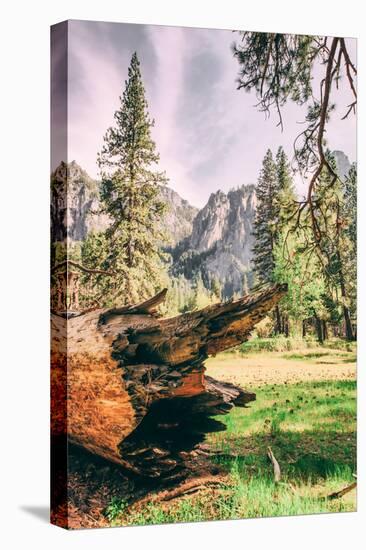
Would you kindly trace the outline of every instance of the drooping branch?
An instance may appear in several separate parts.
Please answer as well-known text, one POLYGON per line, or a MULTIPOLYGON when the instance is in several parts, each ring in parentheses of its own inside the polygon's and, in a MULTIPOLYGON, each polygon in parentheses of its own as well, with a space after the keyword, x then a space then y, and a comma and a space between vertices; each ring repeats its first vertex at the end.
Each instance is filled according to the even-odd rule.
POLYGON ((313 200, 314 187, 325 166, 332 176, 333 181, 337 181, 338 177, 327 160, 323 148, 324 134, 326 121, 328 114, 330 94, 332 85, 333 63, 339 39, 334 37, 330 50, 327 66, 324 88, 324 93, 321 105, 320 112, 319 123, 317 131, 317 145, 319 157, 319 163, 310 181, 308 190, 307 199, 311 216, 314 236, 317 243, 321 238, 319 226, 316 218, 313 200))
POLYGON ((346 68, 347 77, 349 81, 350 86, 354 96, 356 100, 357 98, 357 93, 355 87, 353 78, 351 74, 351 70, 355 76, 356 74, 357 76, 357 70, 351 60, 348 52, 346 47, 345 40, 344 38, 340 38, 341 50, 344 57, 346 68))
POLYGON ((112 276, 116 274, 114 271, 109 271, 105 270, 88 268, 85 266, 77 262, 68 259, 58 263, 53 266, 51 270, 51 274, 57 271, 62 268, 70 266, 74 267, 88 274, 96 274, 107 275, 112 276))
POLYGON ((283 130, 281 110, 290 99, 299 105, 308 104, 308 110, 305 122, 306 128, 294 140, 295 159, 300 173, 306 175, 312 170, 306 198, 298 203, 291 217, 296 223, 291 232, 300 228, 303 215, 309 216, 315 243, 310 243, 310 247, 318 247, 322 237, 322 233, 316 214, 320 199, 316 197, 317 185, 325 169, 330 177, 328 187, 333 188, 339 177, 325 154, 325 138, 327 124, 334 106, 331 102, 331 92, 334 82, 338 89, 343 61, 348 84, 355 100, 347 107, 347 111, 342 118, 347 118, 351 112, 356 112, 357 96, 355 81, 357 70, 350 57, 345 39, 336 37, 304 36, 267 33, 241 32, 242 44, 233 46, 234 56, 238 59, 240 70, 238 81, 238 89, 255 90, 258 100, 256 107, 268 115, 273 106, 279 115, 279 124, 283 130), (312 86, 313 69, 316 63, 325 67, 325 74, 320 83, 320 99, 315 98, 312 86))

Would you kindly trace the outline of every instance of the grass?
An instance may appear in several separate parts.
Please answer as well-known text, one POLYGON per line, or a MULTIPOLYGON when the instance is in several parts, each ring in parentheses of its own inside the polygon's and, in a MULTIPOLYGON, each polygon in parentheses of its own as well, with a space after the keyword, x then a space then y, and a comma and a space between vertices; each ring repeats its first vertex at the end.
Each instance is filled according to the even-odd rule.
MULTIPOLYGON (((302 352, 307 349, 312 348, 316 348, 328 350, 339 350, 347 352, 355 352, 356 346, 355 342, 349 342, 336 338, 327 340, 322 344, 312 337, 306 338, 305 339, 292 337, 287 338, 282 335, 270 338, 262 338, 256 337, 251 339, 237 347, 236 350, 243 354, 263 352, 281 352, 298 350, 302 352)), ((297 355, 302 355, 301 353, 297 355)))
POLYGON ((127 507, 128 505, 126 501, 124 500, 118 499, 117 497, 113 497, 110 503, 107 507, 105 511, 105 515, 108 520, 113 524, 113 523, 124 511, 127 507))
POLYGON ((323 364, 326 359, 330 364, 334 363, 334 364, 340 361, 346 363, 356 363, 357 357, 355 353, 346 352, 333 352, 329 350, 324 350, 326 351, 321 351, 301 353, 296 353, 286 354, 282 356, 288 360, 302 360, 307 361, 315 359, 323 359, 317 363, 323 364))
MULTIPOLYGON (((326 496, 353 482, 356 469, 356 383, 354 379, 313 379, 305 382, 296 378, 290 382, 274 383, 266 381, 252 388, 256 393, 258 399, 247 409, 235 408, 226 416, 218 417, 226 426, 226 431, 210 435, 207 441, 216 453, 213 459, 227 473, 224 484, 218 488, 209 488, 194 495, 179 498, 167 503, 126 506, 125 502, 114 501, 107 510, 108 518, 113 525, 137 525, 290 515, 330 512, 352 511, 356 509, 356 492, 352 491, 340 499, 328 500, 326 496), (272 466, 267 457, 268 446, 270 446, 281 467, 282 477, 280 483, 274 483, 272 466)), ((294 368, 298 369, 298 360, 302 361, 305 369, 311 369, 313 363, 324 356, 313 351, 280 356, 287 365, 294 360, 294 368)), ((354 346, 348 350, 335 346, 332 350, 327 347, 326 354, 335 362, 325 372, 328 377, 331 368, 335 371, 344 360, 349 361, 354 355, 354 346)), ((230 360, 226 353, 212 368, 218 370, 230 360)), ((225 371, 223 367, 222 372, 225 380, 225 371)))

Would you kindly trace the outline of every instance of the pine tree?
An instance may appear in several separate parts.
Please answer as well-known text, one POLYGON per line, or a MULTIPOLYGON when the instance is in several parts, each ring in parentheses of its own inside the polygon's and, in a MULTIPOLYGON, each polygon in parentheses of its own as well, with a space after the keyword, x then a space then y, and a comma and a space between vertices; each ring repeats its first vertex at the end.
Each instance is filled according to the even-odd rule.
MULTIPOLYGON (((353 167, 345 183, 339 181, 331 186, 329 173, 325 169, 320 178, 316 198, 318 200, 315 212, 320 238, 316 248, 308 247, 312 240, 311 228, 306 222, 306 212, 301 216, 299 225, 291 219, 285 211, 288 202, 291 214, 291 204, 293 200, 291 186, 287 186, 288 201, 281 199, 280 220, 281 233, 275 247, 275 281, 288 283, 288 293, 280 302, 281 317, 288 317, 299 332, 301 322, 312 319, 315 325, 319 341, 323 341, 327 334, 327 322, 339 325, 343 319, 346 338, 350 340, 354 338, 353 324, 356 320, 356 174, 353 167)), ((330 166, 335 163, 328 152, 330 166)))
POLYGON ((278 221, 279 225, 277 230, 283 232, 288 228, 288 221, 296 206, 296 195, 292 176, 287 156, 282 146, 280 146, 277 152, 276 159, 277 181, 277 194, 276 198, 278 205, 278 213, 279 217, 278 221))
POLYGON ((357 169, 355 164, 353 164, 345 180, 344 185, 344 206, 343 211, 346 217, 347 221, 347 228, 346 232, 351 242, 355 253, 357 248, 357 169))
POLYGON ((273 280, 274 262, 274 251, 279 213, 277 197, 278 189, 277 170, 272 153, 269 149, 264 158, 256 189, 257 203, 253 234, 255 239, 255 244, 253 248, 253 258, 254 270, 260 283, 273 280))
MULTIPOLYGON (((357 169, 355 164, 353 164, 342 186, 343 195, 341 205, 341 223, 340 254, 342 259, 344 279, 345 291, 347 297, 346 304, 348 308, 352 324, 356 325, 357 319, 357 169)), ((348 329, 348 336, 355 340, 357 336, 356 330, 352 330, 348 329)))
POLYGON ((108 129, 104 137, 104 145, 98 157, 98 163, 101 175, 101 200, 103 211, 111 218, 111 225, 106 231, 106 248, 103 260, 103 268, 116 272, 111 300, 120 303, 131 303, 148 296, 159 288, 160 275, 163 269, 159 249, 159 242, 163 237, 158 224, 165 210, 165 204, 159 199, 159 186, 167 182, 165 174, 152 170, 151 166, 158 164, 159 156, 150 133, 155 121, 149 118, 148 107, 137 54, 133 53, 123 94, 120 98, 120 106, 114 115, 115 125, 108 129))
MULTIPOLYGON (((288 255, 288 239, 290 231, 290 220, 296 206, 296 196, 293 181, 291 174, 290 167, 286 154, 282 146, 277 150, 276 161, 277 186, 275 199, 277 208, 276 208, 278 217, 277 222, 277 229, 276 233, 275 246, 280 242, 282 243, 282 256, 288 255)), ((285 332, 288 336, 289 328, 289 322, 288 315, 282 306, 277 304, 275 308, 276 326, 276 333, 285 332)))
MULTIPOLYGON (((327 293, 330 297, 334 293, 340 297, 336 300, 342 308, 346 340, 353 340, 354 336, 351 316, 352 286, 355 287, 355 280, 356 256, 350 256, 352 245, 349 233, 349 223, 352 227, 352 217, 354 220, 355 212, 349 197, 350 207, 349 212, 346 204, 347 198, 345 194, 344 184, 339 179, 330 186, 331 178, 328 172, 324 169, 320 177, 316 198, 317 202, 315 213, 319 234, 318 247, 317 245, 318 254, 323 270, 328 289, 327 293)), ((335 161, 328 150, 327 155, 327 163, 335 170, 335 161)), ((352 196, 351 188, 355 187, 355 183, 347 182, 350 187, 348 191, 352 196)))
MULTIPOLYGON (((290 216, 294 209, 296 196, 287 156, 281 146, 277 153, 275 162, 270 149, 266 153, 257 186, 257 206, 254 235, 255 239, 254 254, 254 268, 260 282, 274 281, 278 276, 274 274, 276 265, 275 249, 278 242, 286 243, 285 235, 288 233, 290 216)), ((275 316, 276 333, 282 332, 284 324, 281 315, 280 308, 277 304, 274 312, 275 316)))
POLYGON ((288 291, 280 303, 281 315, 284 319, 285 333, 290 332, 298 337, 303 331, 303 322, 311 318, 315 319, 319 342, 323 340, 322 325, 328 318, 329 314, 324 303, 325 286, 320 267, 316 255, 310 256, 303 253, 304 245, 304 235, 298 232, 288 235, 282 235, 275 248, 275 281, 288 284, 288 291), (287 248, 291 257, 290 261, 284 254, 284 240, 287 236, 287 248))

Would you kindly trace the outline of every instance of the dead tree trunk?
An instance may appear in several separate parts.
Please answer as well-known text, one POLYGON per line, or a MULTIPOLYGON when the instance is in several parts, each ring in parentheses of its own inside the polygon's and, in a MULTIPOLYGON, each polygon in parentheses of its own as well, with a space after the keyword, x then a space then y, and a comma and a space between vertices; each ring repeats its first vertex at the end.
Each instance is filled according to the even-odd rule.
POLYGON ((324 341, 323 336, 322 324, 320 319, 316 314, 314 317, 315 321, 315 325, 317 334, 318 342, 322 345, 324 341))
POLYGON ((278 305, 276 305, 275 308, 275 333, 278 334, 276 335, 281 334, 282 330, 281 321, 281 316, 280 311, 278 305))
POLYGON ((51 319, 52 335, 51 396, 52 405, 51 428, 53 438, 61 437, 94 453, 121 465, 139 475, 153 478, 161 476, 175 478, 183 469, 185 456, 210 432, 224 429, 224 425, 211 417, 227 413, 234 405, 242 407, 255 399, 255 395, 231 384, 218 382, 205 375, 204 361, 207 357, 243 342, 255 325, 275 306, 286 290, 283 285, 264 289, 236 301, 214 305, 201 310, 166 319, 156 318, 156 306, 164 300, 166 291, 139 305, 68 316, 53 314, 51 319))
POLYGON ((340 266, 339 275, 340 284, 341 290, 341 294, 343 302, 343 313, 345 325, 345 336, 348 341, 354 340, 353 328, 352 325, 350 311, 346 304, 347 295, 345 282, 343 273, 341 256, 339 250, 337 253, 337 258, 340 266))

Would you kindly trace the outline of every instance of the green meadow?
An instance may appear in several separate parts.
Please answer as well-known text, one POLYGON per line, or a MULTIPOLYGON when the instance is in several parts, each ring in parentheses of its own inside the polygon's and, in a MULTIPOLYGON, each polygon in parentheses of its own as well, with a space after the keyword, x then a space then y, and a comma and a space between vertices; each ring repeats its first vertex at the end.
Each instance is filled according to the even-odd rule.
POLYGON ((220 355, 207 362, 208 374, 238 383, 256 393, 256 401, 246 408, 233 408, 228 415, 218 417, 226 426, 226 430, 208 436, 207 443, 212 452, 211 459, 223 472, 218 485, 204 487, 196 493, 160 503, 135 504, 128 506, 124 501, 112 501, 104 513, 112 525, 130 525, 246 518, 352 511, 356 511, 356 489, 341 497, 330 500, 329 496, 354 482, 356 474, 356 404, 355 347, 338 345, 290 350, 272 351, 258 350, 258 346, 220 355), (274 479, 273 466, 267 455, 269 446, 280 466, 281 478, 277 483, 274 479))

